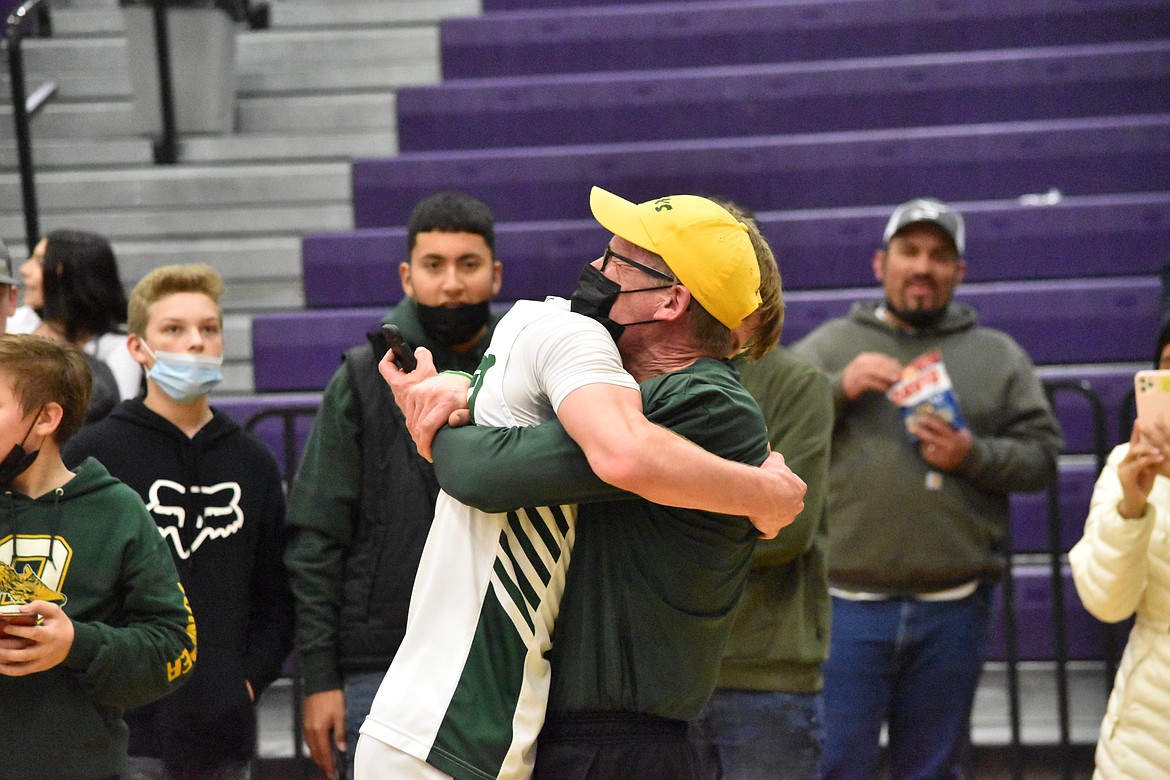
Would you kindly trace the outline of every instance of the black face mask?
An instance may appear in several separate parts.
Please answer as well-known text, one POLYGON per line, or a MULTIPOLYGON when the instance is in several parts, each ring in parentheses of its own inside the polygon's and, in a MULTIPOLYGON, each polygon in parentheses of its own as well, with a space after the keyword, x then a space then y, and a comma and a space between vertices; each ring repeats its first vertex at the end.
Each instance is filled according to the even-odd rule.
POLYGON ((490 301, 486 300, 477 304, 466 304, 453 307, 416 305, 421 326, 428 335, 445 345, 451 347, 466 344, 488 323, 490 316, 490 301))
POLYGON ((620 284, 606 277, 601 271, 591 264, 586 264, 580 272, 576 288, 571 298, 571 311, 591 318, 603 325, 616 344, 626 327, 657 322, 657 320, 647 320, 629 323, 616 323, 609 316, 613 305, 619 295, 661 289, 669 285, 622 290, 620 284))
POLYGON ((0 487, 7 488, 14 479, 26 471, 35 461, 39 453, 39 448, 30 452, 26 452, 23 446, 23 442, 31 432, 36 423, 36 416, 21 442, 13 446, 9 453, 0 463, 0 487))
POLYGON ((938 323, 946 313, 946 308, 930 310, 922 310, 907 312, 899 309, 887 299, 885 303, 885 308, 900 320, 917 330, 928 328, 938 323))

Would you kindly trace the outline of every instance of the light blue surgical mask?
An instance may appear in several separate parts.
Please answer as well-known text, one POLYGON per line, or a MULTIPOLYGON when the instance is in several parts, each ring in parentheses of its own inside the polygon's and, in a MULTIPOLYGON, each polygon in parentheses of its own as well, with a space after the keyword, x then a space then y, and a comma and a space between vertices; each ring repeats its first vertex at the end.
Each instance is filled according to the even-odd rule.
POLYGON ((171 398, 181 403, 188 403, 206 395, 222 381, 222 356, 217 357, 184 353, 154 352, 143 342, 143 347, 155 360, 154 366, 147 372, 147 377, 152 380, 171 398))

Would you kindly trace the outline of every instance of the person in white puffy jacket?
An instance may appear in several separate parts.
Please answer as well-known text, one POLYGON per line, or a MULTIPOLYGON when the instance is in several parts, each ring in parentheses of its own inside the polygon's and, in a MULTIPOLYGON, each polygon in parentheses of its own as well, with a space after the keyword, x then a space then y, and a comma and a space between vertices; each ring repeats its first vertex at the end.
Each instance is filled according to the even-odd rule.
MULTIPOLYGON (((1121 660, 1101 727, 1095 758, 1094 780, 1164 777, 1170 760, 1170 611, 1170 422, 1139 420, 1134 423, 1130 441, 1114 448, 1095 486, 1083 537, 1069 553, 1076 588, 1088 612, 1104 622, 1117 622, 1136 614, 1136 620, 1121 660)), ((1159 337, 1158 368, 1170 369, 1170 322, 1159 337)))

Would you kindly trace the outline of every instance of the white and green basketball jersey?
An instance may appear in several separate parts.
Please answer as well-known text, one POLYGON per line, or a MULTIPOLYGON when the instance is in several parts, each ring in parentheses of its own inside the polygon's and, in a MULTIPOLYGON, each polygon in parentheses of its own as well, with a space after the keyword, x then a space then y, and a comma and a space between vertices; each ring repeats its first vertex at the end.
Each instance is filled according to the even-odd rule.
MULTIPOLYGON (((413 589, 405 637, 379 689, 360 732, 425 761, 456 778, 528 778, 532 772, 535 742, 544 720, 550 672, 545 656, 562 593, 573 540, 576 506, 531 507, 501 514, 485 513, 462 504, 441 491, 413 589)), ((635 381, 623 368, 614 342, 597 322, 569 312, 565 299, 551 298, 543 302, 520 301, 499 321, 472 388, 474 422, 486 426, 531 426, 552 418, 561 401, 572 391, 588 384, 607 383, 638 389, 635 381)))

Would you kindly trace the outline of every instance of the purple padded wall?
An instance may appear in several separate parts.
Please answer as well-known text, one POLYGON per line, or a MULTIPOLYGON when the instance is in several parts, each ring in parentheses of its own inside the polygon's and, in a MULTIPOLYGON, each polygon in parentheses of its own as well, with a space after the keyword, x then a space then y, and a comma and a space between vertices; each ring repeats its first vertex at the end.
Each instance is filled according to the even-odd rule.
MULTIPOLYGON (((1156 276, 1095 280, 1069 280, 968 285, 960 287, 955 298, 976 308, 980 323, 1009 333, 1036 363, 1045 364, 1144 361, 1148 345, 1140 335, 1155 332, 1160 284, 1156 276)), ((873 288, 820 291, 795 291, 786 296, 787 309, 782 341, 790 344, 830 317, 844 315, 855 300, 878 297, 873 288)))
POLYGON ((790 64, 751 65, 448 81, 436 86, 404 88, 397 95, 399 149, 405 151, 582 144, 823 132, 1170 111, 1170 40, 991 51, 966 52, 790 64))
POLYGON ((751 210, 823 208, 890 204, 927 193, 947 201, 1002 199, 1057 188, 1069 195, 1170 190, 1170 114, 1149 115, 748 138, 403 154, 397 157, 356 160, 353 173, 355 221, 356 227, 392 227, 405 223, 411 204, 437 190, 455 186, 492 204, 497 220, 588 219, 587 195, 591 185, 600 185, 631 200, 642 201, 670 193, 698 192, 732 198, 751 210))
POLYGON ((294 451, 286 454, 282 421, 275 416, 258 421, 252 432, 272 450, 283 477, 287 479, 293 476, 304 444, 308 437, 320 399, 320 393, 274 393, 262 395, 213 397, 212 402, 214 407, 226 413, 241 425, 246 425, 254 415, 273 409, 292 408, 305 410, 306 414, 297 414, 294 425, 294 451))
MULTIPOLYGON (((967 282, 1156 274, 1170 256, 1170 193, 1138 193, 1125 195, 1071 196, 1051 205, 1022 205, 1016 201, 965 202, 954 204, 963 212, 968 226, 967 282)), ((778 257, 786 290, 862 287, 873 282, 870 258, 878 245, 891 206, 789 211, 761 211, 756 214, 762 230, 778 257)), ((370 228, 344 233, 312 234, 303 239, 303 267, 306 302, 310 308, 391 305, 402 297, 396 267, 405 255, 405 228, 370 228)), ((549 294, 569 294, 581 264, 595 257, 609 236, 593 219, 585 220, 497 224, 497 256, 505 263, 501 300, 539 298, 549 294)))
MULTIPOLYGON (((1059 502, 1060 508, 1059 529, 1060 551, 1066 551, 1081 538, 1093 487, 1099 472, 1094 464, 1074 463, 1061 465, 1059 473, 1059 502)), ((1048 490, 1038 492, 1011 494, 1011 531, 1014 552, 1045 552, 1049 550, 1049 521, 1048 490)))
POLYGON ((821 0, 817 2, 779 3, 774 0, 715 0, 647 6, 622 2, 583 8, 571 0, 511 0, 512 7, 538 9, 520 13, 491 13, 478 17, 443 20, 441 31, 443 73, 448 79, 523 74, 681 68, 710 65, 793 62, 904 54, 1149 39, 1170 36, 1170 16, 1161 0, 988 0, 949 4, 934 0, 821 0))
MULTIPOLYGON (((1020 660, 1051 659, 1055 654, 1052 622, 1053 608, 1051 570, 1045 566, 1018 566, 1014 573, 1017 633, 1020 660)), ((1068 641, 1068 657, 1073 660, 1100 659, 1104 657, 1104 639, 1106 626, 1095 619, 1084 609, 1066 566, 1063 573, 1062 585, 1068 641)), ((988 657, 993 660, 1003 660, 1006 654, 1003 633, 1003 600, 1001 587, 997 592, 993 607, 988 657)))

